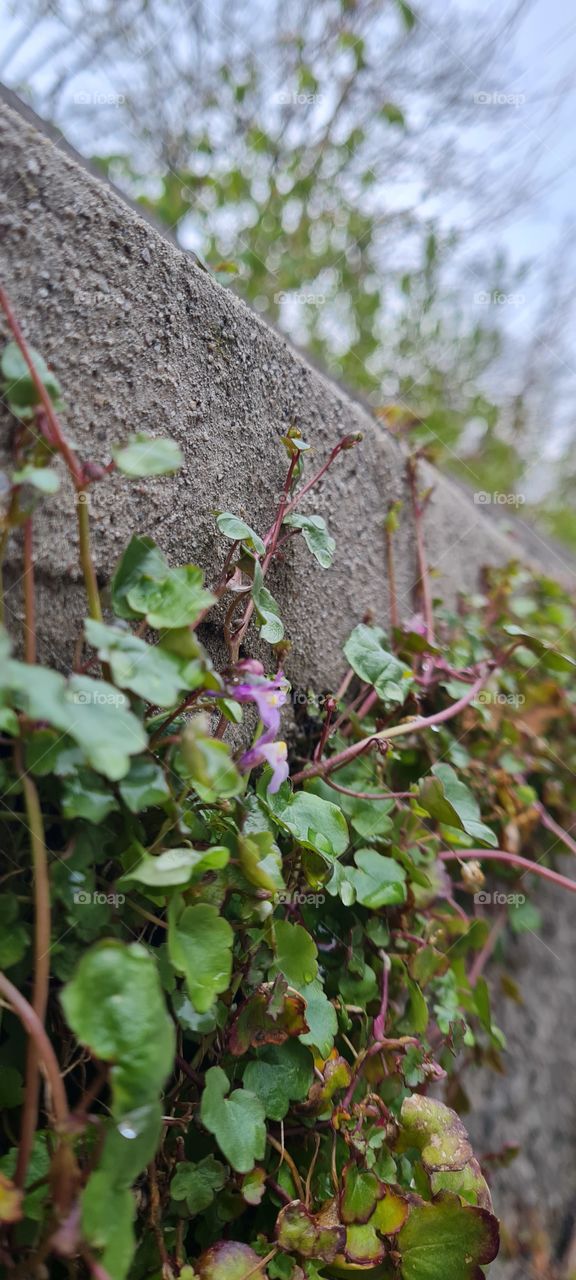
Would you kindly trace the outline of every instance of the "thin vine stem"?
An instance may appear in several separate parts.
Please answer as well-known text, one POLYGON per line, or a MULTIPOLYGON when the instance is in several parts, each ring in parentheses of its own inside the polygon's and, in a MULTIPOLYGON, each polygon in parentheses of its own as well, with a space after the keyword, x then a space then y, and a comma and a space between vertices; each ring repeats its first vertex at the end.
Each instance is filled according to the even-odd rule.
MULTIPOLYGON (((15 749, 15 760, 22 785, 28 826, 30 832, 33 870, 35 916, 34 935, 34 971, 32 1009, 39 1021, 44 1027, 48 1001, 50 969, 51 923, 50 888, 43 819, 37 789, 32 779, 23 766, 21 747, 18 743, 15 749)), ((24 1103, 22 1111, 21 1130, 16 1172, 16 1182, 21 1188, 24 1184, 38 1118, 39 1070, 38 1045, 31 1036, 27 1048, 24 1103)))
POLYGON ((79 539, 79 545, 80 561, 83 573, 90 617, 101 622, 103 617, 95 569, 91 554, 90 542, 89 503, 86 488, 78 490, 76 502, 79 539))
POLYGON ((68 468, 76 487, 80 488, 84 482, 84 477, 82 465, 74 452, 68 444, 64 436, 50 397, 36 369, 26 340, 14 313, 11 303, 4 288, 0 284, 0 304, 4 312, 15 341, 28 368, 34 386, 47 417, 52 437, 52 442, 61 454, 68 468))
POLYGON ((400 724, 369 735, 324 761, 316 762, 300 771, 291 778, 294 785, 312 776, 325 776, 344 766, 373 744, 388 741, 403 735, 423 730, 445 722, 455 717, 471 703, 487 681, 492 672, 491 668, 482 674, 462 697, 448 707, 427 717, 415 717, 400 724))
POLYGON ((437 857, 444 862, 457 861, 469 859, 482 860, 489 860, 520 867, 526 872, 533 873, 572 892, 576 892, 576 881, 519 855, 501 850, 472 849, 463 851, 441 851, 437 857))
POLYGON ((53 1109, 57 1125, 64 1129, 68 1126, 70 1118, 67 1100, 58 1062, 54 1050, 43 1025, 31 1005, 6 976, 0 970, 0 994, 18 1017, 28 1033, 35 1041, 39 1059, 43 1064, 50 1086, 53 1109))

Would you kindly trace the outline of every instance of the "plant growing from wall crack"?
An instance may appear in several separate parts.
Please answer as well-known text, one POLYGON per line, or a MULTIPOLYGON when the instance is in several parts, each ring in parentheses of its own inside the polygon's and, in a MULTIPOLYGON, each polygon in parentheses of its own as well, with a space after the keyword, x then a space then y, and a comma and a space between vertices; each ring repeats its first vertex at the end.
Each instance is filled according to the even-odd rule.
MULTIPOLYGON (((3 389, 15 419, 1 543, 23 530, 24 638, 3 631, 0 707, 2 869, 0 887, 1 1042, 0 1265, 8 1275, 92 1276, 100 1280, 231 1280, 343 1278, 351 1270, 394 1280, 479 1280, 498 1250, 498 1227, 484 1170, 454 1109, 472 1062, 499 1065, 504 1038, 493 1020, 484 966, 508 929, 537 928, 537 908, 526 892, 542 877, 570 891, 576 882, 550 864, 550 852, 575 852, 564 823, 574 777, 564 729, 573 721, 571 605, 559 587, 516 567, 493 574, 484 594, 451 613, 434 605, 420 524, 418 542, 424 616, 403 617, 395 594, 393 633, 361 620, 344 648, 347 676, 321 706, 310 691, 304 710, 283 672, 284 626, 266 577, 288 541, 301 536, 321 570, 329 567, 336 547, 327 526, 300 503, 359 440, 344 436, 314 471, 301 432, 293 426, 281 440, 288 459, 285 486, 269 529, 260 533, 231 511, 215 514, 222 541, 222 572, 209 587, 197 565, 172 566, 148 535, 133 536, 102 598, 90 553, 88 490, 117 470, 128 477, 169 474, 182 460, 174 442, 137 436, 118 444, 106 468, 78 459, 59 424, 61 389, 43 359, 28 346, 5 294, 1 296, 13 338, 2 354, 3 389), (60 459, 72 479, 88 614, 72 671, 66 674, 36 663, 34 512, 58 490, 60 459), (228 649, 227 665, 216 671, 201 642, 201 623, 218 610, 228 649), (250 654, 252 627, 272 646, 268 669, 250 654), (280 727, 293 692, 296 722, 289 751, 280 727), (259 718, 249 742, 244 720, 247 707, 259 718)), ((423 506, 414 459, 409 474, 418 520, 423 506)), ((393 521, 388 521, 388 559, 393 560, 393 521)))

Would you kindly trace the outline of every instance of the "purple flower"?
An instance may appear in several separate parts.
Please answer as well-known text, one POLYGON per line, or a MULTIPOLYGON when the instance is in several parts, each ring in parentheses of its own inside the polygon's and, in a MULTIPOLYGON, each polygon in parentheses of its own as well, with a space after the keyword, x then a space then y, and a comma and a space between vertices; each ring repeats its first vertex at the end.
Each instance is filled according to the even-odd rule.
POLYGON ((260 719, 266 732, 260 741, 270 742, 274 739, 280 728, 280 708, 285 704, 290 685, 281 671, 272 680, 264 676, 262 665, 255 660, 247 660, 238 664, 238 670, 249 678, 237 684, 230 685, 229 694, 240 703, 251 701, 256 703, 260 719))
POLYGON ((268 790, 271 794, 276 792, 289 775, 289 767, 287 757, 287 746, 284 741, 266 742, 262 736, 241 758, 238 763, 241 771, 247 771, 261 764, 266 763, 272 767, 272 776, 268 785, 268 790))

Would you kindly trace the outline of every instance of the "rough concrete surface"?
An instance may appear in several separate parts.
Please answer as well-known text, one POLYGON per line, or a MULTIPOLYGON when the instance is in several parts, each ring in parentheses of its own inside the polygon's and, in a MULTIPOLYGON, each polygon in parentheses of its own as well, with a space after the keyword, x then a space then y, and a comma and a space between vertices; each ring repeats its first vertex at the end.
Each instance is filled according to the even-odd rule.
MULTIPOLYGON (((294 646, 285 666, 294 683, 326 688, 342 673, 341 643, 369 607, 385 623, 388 609, 383 518, 392 501, 405 499, 395 552, 401 613, 411 613, 417 572, 403 451, 361 406, 324 378, 247 308, 122 200, 20 115, 3 105, 0 109, 0 273, 27 337, 43 354, 62 381, 68 406, 65 423, 81 457, 107 463, 111 445, 137 430, 174 437, 182 446, 186 462, 179 476, 138 483, 116 476, 91 491, 94 557, 103 584, 131 532, 152 534, 175 564, 193 561, 205 567, 208 583, 217 576, 228 544, 216 533, 213 509, 228 509, 246 517, 260 532, 269 527, 287 464, 279 439, 291 422, 299 425, 319 464, 342 435, 362 430, 363 445, 341 456, 319 489, 306 500, 305 510, 325 514, 338 543, 333 569, 323 573, 297 541, 270 579, 294 646)), ((525 1006, 504 1005, 501 1019, 509 1036, 509 1079, 493 1078, 479 1094, 474 1126, 480 1148, 494 1148, 519 1132, 527 1144, 520 1161, 498 1174, 499 1207, 505 1215, 538 1201, 556 1238, 573 1202, 576 1185, 569 1161, 576 1131, 576 1090, 568 1084, 575 1027, 570 988, 576 957, 570 905, 559 893, 545 901, 552 941, 528 936, 517 945, 518 969, 525 995, 525 1006)), ((452 601, 460 590, 476 587, 481 568, 521 555, 521 545, 505 537, 459 487, 425 467, 421 483, 434 485, 426 517, 426 543, 438 593, 452 601)), ((68 660, 84 609, 77 566, 72 490, 66 480, 58 498, 43 504, 36 530, 41 656, 61 663, 68 660)), ((19 546, 15 537, 8 551, 8 623, 22 617, 19 546)), ((541 557, 550 571, 574 578, 562 556, 544 548, 541 557)), ((518 1264, 499 1263, 493 1280, 519 1280, 518 1264)), ((0 466, 9 444, 9 419, 5 413, 0 440, 0 466)))

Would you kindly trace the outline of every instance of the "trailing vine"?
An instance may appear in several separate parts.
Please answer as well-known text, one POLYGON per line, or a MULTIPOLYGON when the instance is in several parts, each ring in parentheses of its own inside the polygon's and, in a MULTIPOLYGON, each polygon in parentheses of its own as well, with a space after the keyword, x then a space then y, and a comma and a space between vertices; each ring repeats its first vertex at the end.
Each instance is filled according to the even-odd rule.
MULTIPOLYGON (((454 1108, 472 1064, 498 1065, 504 1039, 492 1016, 485 964, 511 931, 538 927, 537 878, 573 892, 576 881, 549 863, 555 854, 576 852, 567 822, 574 774, 565 736, 574 719, 571 603, 558 585, 516 566, 490 574, 485 589, 452 612, 435 603, 426 558, 417 457, 409 460, 423 612, 402 619, 394 589, 391 632, 360 619, 344 647, 347 675, 329 696, 291 688, 281 666, 286 647, 280 609, 265 580, 288 538, 303 537, 320 570, 329 567, 336 547, 322 517, 301 512, 301 501, 360 438, 346 435, 314 470, 298 428, 285 434, 286 480, 273 522, 262 534, 230 511, 217 514, 223 570, 209 588, 196 565, 171 566, 149 536, 134 535, 101 596, 90 551, 90 488, 117 472, 134 477, 169 474, 182 462, 174 442, 137 435, 116 447, 106 468, 78 458, 60 425, 61 389, 44 360, 28 346, 4 292, 0 298, 13 337, 2 353, 3 393, 14 417, 13 468, 7 480, 1 549, 22 530, 25 622, 23 638, 1 632, 0 727, 2 866, 0 885, 1 1040, 0 1268, 6 1277, 49 1275, 214 1280, 314 1280, 358 1271, 398 1280, 480 1280, 499 1246, 487 1175, 454 1108), (34 565, 35 512, 58 490, 61 460, 72 479, 87 615, 69 674, 37 664, 34 565), (218 609, 228 650, 226 666, 217 671, 201 641, 202 622, 218 609), (249 653, 253 628, 271 646, 268 670, 249 653), (280 727, 292 703, 290 750, 280 727)), ((386 517, 387 568, 394 583, 395 508, 386 517)))

